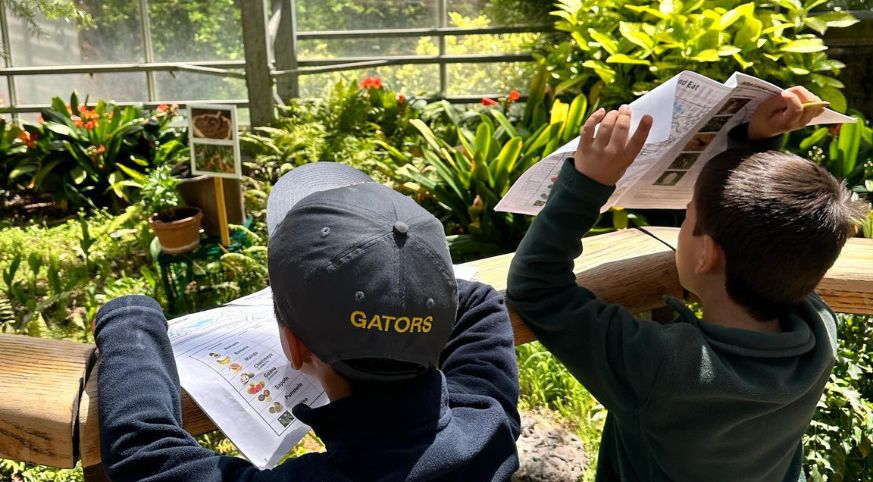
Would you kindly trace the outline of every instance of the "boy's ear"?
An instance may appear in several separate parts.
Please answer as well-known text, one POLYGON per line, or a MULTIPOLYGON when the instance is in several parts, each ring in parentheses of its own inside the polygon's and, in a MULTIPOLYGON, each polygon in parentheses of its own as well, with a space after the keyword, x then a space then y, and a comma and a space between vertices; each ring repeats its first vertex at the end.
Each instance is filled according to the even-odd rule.
POLYGON ((283 349, 291 362, 294 370, 300 370, 304 363, 311 358, 311 353, 309 350, 287 325, 283 323, 279 323, 280 332, 280 336, 282 340, 283 349))
POLYGON ((722 248, 711 236, 704 234, 702 237, 702 249, 700 250, 697 262, 695 266, 695 272, 698 274, 709 274, 723 269, 724 256, 724 252, 722 248))

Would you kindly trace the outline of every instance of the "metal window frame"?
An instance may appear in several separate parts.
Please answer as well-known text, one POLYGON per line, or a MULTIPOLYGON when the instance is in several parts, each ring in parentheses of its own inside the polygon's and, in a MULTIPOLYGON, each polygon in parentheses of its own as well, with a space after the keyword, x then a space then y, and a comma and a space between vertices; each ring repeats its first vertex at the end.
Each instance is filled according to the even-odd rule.
MULTIPOLYGON (((477 63, 529 62, 535 60, 531 54, 447 55, 445 38, 449 36, 554 32, 552 25, 465 28, 447 27, 448 15, 447 0, 438 0, 437 26, 432 28, 418 28, 296 32, 296 22, 284 22, 274 22, 278 29, 290 27, 291 31, 279 33, 271 31, 272 37, 278 40, 291 39, 293 56, 283 62, 293 68, 278 70, 278 61, 271 65, 269 73, 275 83, 289 82, 290 92, 296 93, 300 76, 384 66, 419 65, 439 65, 440 81, 438 94, 434 97, 458 103, 476 102, 484 96, 491 97, 500 94, 445 96, 448 86, 447 66, 451 64, 477 63), (297 57, 296 48, 297 42, 309 40, 368 39, 373 38, 394 38, 437 37, 439 55, 410 55, 322 58, 302 60, 297 57)), ((9 91, 9 105, 0 108, 0 113, 11 113, 15 119, 19 113, 37 113, 51 104, 18 104, 15 79, 27 76, 51 74, 142 73, 146 76, 147 96, 142 102, 115 102, 119 105, 144 105, 149 107, 171 102, 183 106, 191 102, 212 102, 249 107, 249 101, 244 99, 218 100, 162 100, 158 98, 154 72, 187 72, 245 79, 246 60, 223 60, 180 62, 155 62, 154 57, 148 0, 139 0, 140 20, 143 42, 144 62, 40 66, 14 66, 11 55, 6 54, 0 76, 5 76, 9 91)), ((0 34, 7 53, 10 48, 6 1, 0 0, 0 34)), ((281 7, 294 9, 294 0, 284 0, 281 7)), ((250 92, 249 99, 262 94, 274 98, 274 93, 250 92)), ((241 8, 252 8, 243 0, 241 8)), ((283 9, 279 8, 273 15, 281 15, 283 9)))

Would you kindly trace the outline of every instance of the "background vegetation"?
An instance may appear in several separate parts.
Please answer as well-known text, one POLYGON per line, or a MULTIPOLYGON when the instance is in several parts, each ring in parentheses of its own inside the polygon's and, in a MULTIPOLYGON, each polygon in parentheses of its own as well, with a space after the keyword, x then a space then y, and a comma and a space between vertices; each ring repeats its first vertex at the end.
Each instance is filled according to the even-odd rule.
MULTIPOLYGON (((456 263, 514 249, 530 223, 527 217, 493 212, 493 206, 525 168, 573 137, 588 114, 600 106, 627 102, 685 67, 722 79, 741 69, 784 85, 803 82, 858 119, 858 124, 804 130, 787 137, 785 147, 823 165, 869 201, 873 187, 873 131, 869 115, 846 104, 839 62, 829 58, 821 38, 826 29, 843 29, 855 20, 846 14, 813 16, 839 2, 781 0, 765 4, 728 1, 654 2, 644 5, 616 2, 563 0, 554 5, 531 0, 458 1, 449 19, 454 26, 476 26, 555 22, 558 34, 449 38, 449 53, 536 51, 535 65, 468 66, 450 76, 459 93, 499 92, 478 104, 461 106, 430 98, 437 73, 404 67, 326 76, 306 87, 318 97, 294 100, 281 107, 275 124, 243 134, 245 206, 252 223, 233 228, 238 250, 195 262, 192 281, 183 286, 174 315, 216 306, 266 286, 264 209, 270 186, 286 171, 305 163, 330 160, 350 164, 417 200, 443 221, 456 263)), ((156 206, 179 202, 168 173, 187 162, 187 133, 173 126, 184 114, 171 106, 122 108, 87 96, 60 92, 39 123, 0 122, 0 332, 91 341, 88 328, 99 306, 117 295, 147 293, 169 307, 146 219, 156 206)), ((870 318, 840 315, 840 358, 805 439, 807 472, 814 481, 873 481, 873 389, 869 343, 873 330, 870 318)), ((237 1, 197 2, 149 0, 156 55, 162 59, 241 59, 237 1), (180 42, 192 47, 183 53, 175 48, 180 42)), ((594 460, 605 411, 540 344, 518 347, 522 408, 547 407, 578 432, 594 460)), ((427 3, 336 0, 321 2, 297 1, 300 29, 313 30, 431 25, 434 13, 427 3)), ((30 2, 10 1, 10 10, 39 29, 41 14, 77 21, 93 42, 125 43, 124 30, 136 13, 136 2, 42 0, 30 2), (91 25, 95 18, 102 24, 99 37, 91 25)), ((437 47, 431 38, 353 46, 321 41, 305 46, 302 55, 339 56, 356 47, 363 53, 433 53, 437 47)), ((16 461, 0 461, 0 480, 81 480, 81 472, 32 467, 16 461)), ((630 219, 681 219, 681 215, 654 211, 630 213, 619 210, 604 214, 595 232, 626 228, 630 219)), ((210 434, 200 442, 225 453, 236 453, 220 434, 210 434)), ((220 84, 219 96, 240 97, 238 84, 220 84)), ((318 442, 309 438, 295 453, 318 448, 318 442)), ((866 220, 863 234, 873 238, 873 217, 866 220)), ((838 6, 870 8, 864 1, 838 6)))

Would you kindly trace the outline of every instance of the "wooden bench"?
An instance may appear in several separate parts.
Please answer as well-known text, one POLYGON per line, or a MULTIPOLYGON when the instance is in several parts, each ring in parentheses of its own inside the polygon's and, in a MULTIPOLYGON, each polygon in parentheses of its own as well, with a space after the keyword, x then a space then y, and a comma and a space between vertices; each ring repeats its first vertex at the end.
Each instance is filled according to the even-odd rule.
MULTIPOLYGON (((4 363, 0 369, 0 433, 0 457, 59 467, 73 467, 79 460, 85 468, 86 480, 98 480, 101 476, 96 397, 98 366, 94 366, 94 345, 0 334, 0 350, 4 363)), ((664 294, 682 298, 684 291, 679 284, 673 253, 665 244, 638 230, 625 230, 585 239, 585 253, 576 262, 577 281, 608 301, 622 304, 637 313, 657 310, 664 306, 664 294)), ((818 290, 836 312, 873 314, 873 240, 854 238, 849 241, 838 260, 820 284, 818 290)), ((466 263, 476 271, 475 279, 492 285, 501 292, 505 291, 507 273, 512 254, 466 263)), ((197 436, 217 429, 184 392, 182 400, 184 429, 197 436)), ((510 310, 517 345, 534 340, 534 336, 521 322, 517 314, 510 310)), ((652 228, 647 230, 675 247, 678 228, 652 228)))

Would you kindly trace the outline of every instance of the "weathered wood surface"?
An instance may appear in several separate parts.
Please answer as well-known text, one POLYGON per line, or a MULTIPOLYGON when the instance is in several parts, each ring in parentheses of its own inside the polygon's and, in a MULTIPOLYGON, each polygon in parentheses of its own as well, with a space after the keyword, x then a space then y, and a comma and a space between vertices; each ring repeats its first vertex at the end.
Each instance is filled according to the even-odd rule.
MULTIPOLYGON (((79 444, 78 451, 83 467, 99 464, 101 459, 98 418, 97 393, 97 382, 99 370, 98 362, 91 371, 84 389, 78 411, 78 419, 80 430, 79 444)), ((182 391, 183 428, 193 435, 199 435, 217 430, 214 424, 194 402, 183 389, 182 391)))
MULTIPOLYGON (((97 368, 92 369, 82 394, 79 384, 94 345, 7 335, 0 335, 0 353, 6 361, 0 372, 0 446, 0 457, 62 467, 73 466, 76 451, 84 466, 92 466, 100 462, 96 397, 97 368), (74 420, 78 420, 79 438, 73 438, 74 420), (77 410, 73 407, 81 392, 81 400, 77 410)), ((577 281, 608 301, 623 304, 636 313, 663 307, 663 296, 667 294, 678 297, 683 295, 675 268, 673 252, 661 242, 637 230, 626 230, 584 239, 585 252, 575 265, 577 281)), ((819 290, 835 311, 873 314, 873 240, 855 238, 850 241, 837 261, 820 285, 819 290)), ((512 254, 467 263, 476 270, 475 279, 492 285, 501 292, 505 291, 507 273, 512 254)), ((183 391, 183 423, 186 430, 196 435, 216 430, 212 423, 183 391)), ((647 229, 671 246, 676 245, 679 229, 651 227, 647 229)), ((517 345, 535 339, 511 310, 517 345)))
POLYGON ((3 361, 0 365, 0 457, 65 468, 74 467, 76 459, 72 442, 74 435, 74 416, 77 411, 81 386, 94 346, 68 341, 42 339, 25 336, 0 334, 0 351, 3 361))

